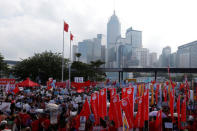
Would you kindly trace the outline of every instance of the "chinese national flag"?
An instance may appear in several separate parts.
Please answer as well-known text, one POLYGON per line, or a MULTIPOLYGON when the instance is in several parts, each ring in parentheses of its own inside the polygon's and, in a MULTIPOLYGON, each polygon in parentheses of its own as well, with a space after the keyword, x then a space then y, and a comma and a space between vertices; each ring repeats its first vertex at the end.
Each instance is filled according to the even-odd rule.
POLYGON ((14 90, 12 91, 16 94, 20 91, 17 85, 14 90))
POLYGON ((113 115, 113 119, 115 123, 115 127, 118 128, 121 126, 122 126, 122 117, 121 106, 119 98, 119 95, 115 95, 112 99, 112 105, 109 106, 112 106, 113 111, 112 109, 113 115))
POLYGON ((99 110, 98 111, 99 115, 103 120, 106 115, 107 117, 107 96, 106 92, 107 94, 107 89, 105 88, 106 89, 101 89, 99 95, 99 110))
POLYGON ((73 40, 73 36, 74 37, 72 33, 70 33, 70 40, 73 40))
MULTIPOLYGON (((133 101, 130 101, 131 99, 127 98, 125 98, 121 100, 121 107, 125 113, 128 124, 130 129, 133 128, 133 101)), ((133 100, 133 97, 132 99, 133 100)))
POLYGON ((91 103, 91 108, 93 113, 95 117, 95 123, 98 124, 99 124, 99 119, 100 121, 99 117, 98 112, 99 107, 98 109, 98 93, 95 93, 91 94, 91 101, 90 105, 91 103))
POLYGON ((68 32, 69 26, 65 21, 64 23, 64 31, 67 32, 68 32))

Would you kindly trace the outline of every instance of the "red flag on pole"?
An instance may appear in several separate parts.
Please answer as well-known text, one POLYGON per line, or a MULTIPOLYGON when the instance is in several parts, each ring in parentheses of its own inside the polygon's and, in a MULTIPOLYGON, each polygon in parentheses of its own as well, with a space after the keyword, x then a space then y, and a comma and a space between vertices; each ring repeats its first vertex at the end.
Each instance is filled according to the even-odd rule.
POLYGON ((163 92, 164 96, 164 101, 167 102, 167 89, 168 88, 164 87, 164 94, 163 92))
POLYGON ((145 109, 144 107, 145 116, 145 120, 149 120, 149 89, 145 89, 147 90, 144 92, 144 98, 145 102, 144 100, 145 109))
POLYGON ((186 98, 184 98, 181 108, 181 120, 182 122, 186 122, 186 98))
POLYGON ((172 121, 173 123, 174 119, 173 115, 174 111, 174 94, 173 93, 174 91, 170 93, 170 110, 172 121))
POLYGON ((19 86, 15 86, 15 89, 12 91, 16 94, 20 91, 18 87, 19 86))
POLYGON ((116 89, 115 88, 111 88, 110 91, 110 99, 114 97, 113 96, 117 95, 116 94, 116 89))
POLYGON ((133 106, 133 97, 131 102, 130 100, 132 99, 126 98, 125 98, 121 100, 121 107, 125 113, 127 120, 127 121, 129 125, 130 130, 132 127, 133 129, 133 109, 134 111, 133 106))
POLYGON ((126 98, 126 94, 127 88, 122 88, 122 99, 126 98))
POLYGON ((161 110, 157 112, 157 115, 155 125, 156 129, 154 130, 158 130, 156 131, 161 130, 162 130, 162 110, 161 110))
POLYGON ((107 96, 106 92, 107 94, 107 89, 105 88, 106 89, 101 89, 99 95, 99 111, 98 109, 99 113, 98 111, 100 117, 104 119, 105 116, 107 116, 107 96))
POLYGON ((99 111, 98 104, 98 99, 99 101, 98 93, 94 93, 92 94, 91 95, 91 101, 90 105, 91 103, 91 108, 93 113, 95 117, 95 123, 98 124, 99 124, 100 119, 99 118, 98 109, 99 111))
POLYGON ((72 35, 74 34, 70 33, 70 40, 72 41, 74 36, 72 35))
POLYGON ((177 101, 177 108, 178 120, 178 127, 180 130, 180 96, 179 94, 177 101))
POLYGON ((115 127, 118 128, 121 126, 122 126, 122 117, 121 106, 120 102, 119 95, 115 95, 112 99, 112 108, 113 110, 112 111, 114 115, 113 114, 113 119, 115 123, 115 127))
POLYGON ((67 32, 68 32, 69 25, 65 22, 64 23, 64 31, 67 32))
POLYGON ((140 123, 142 116, 141 118, 142 112, 142 101, 143 103, 142 97, 137 98, 139 99, 138 102, 138 111, 136 115, 135 121, 134 122, 135 128, 139 128, 140 126, 141 121, 140 123))

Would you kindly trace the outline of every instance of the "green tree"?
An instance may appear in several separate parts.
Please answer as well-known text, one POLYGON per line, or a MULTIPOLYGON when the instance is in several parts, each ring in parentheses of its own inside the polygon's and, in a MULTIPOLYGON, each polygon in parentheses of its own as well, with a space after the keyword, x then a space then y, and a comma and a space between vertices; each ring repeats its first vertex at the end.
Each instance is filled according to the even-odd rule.
MULTIPOLYGON (((53 77, 54 79, 58 80, 62 79, 61 78, 62 58, 60 54, 61 53, 55 53, 44 51, 46 52, 36 54, 33 56, 23 60, 15 65, 13 69, 13 71, 14 75, 18 77, 20 79, 26 79, 24 78, 29 77, 33 80, 37 80, 36 79, 39 75, 39 79, 40 77, 42 83, 45 84, 49 77, 53 77)), ((68 78, 67 75, 66 74, 68 73, 67 69, 68 59, 65 59, 64 62, 64 74, 66 77, 63 78, 68 78)))
POLYGON ((75 55, 78 59, 78 62, 81 56, 81 53, 75 53, 75 55))
POLYGON ((2 77, 2 74, 7 75, 8 75, 9 71, 7 63, 4 62, 4 59, 3 54, 2 56, 0 52, 0 77, 2 77))
POLYGON ((74 80, 74 77, 84 77, 85 82, 86 81, 88 80, 95 81, 100 81, 104 79, 105 77, 105 73, 101 72, 102 71, 97 71, 96 67, 97 68, 99 67, 103 64, 105 63, 99 60, 97 61, 93 61, 89 64, 88 64, 78 61, 73 62, 71 68, 74 71, 71 74, 72 80, 74 80))

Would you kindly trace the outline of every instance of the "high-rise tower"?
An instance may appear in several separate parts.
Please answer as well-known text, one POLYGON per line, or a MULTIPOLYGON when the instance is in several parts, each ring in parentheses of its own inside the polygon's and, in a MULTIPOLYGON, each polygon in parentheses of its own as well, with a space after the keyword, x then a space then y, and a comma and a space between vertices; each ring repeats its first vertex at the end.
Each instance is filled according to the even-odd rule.
POLYGON ((115 66, 116 56, 116 46, 118 38, 122 37, 121 36, 121 28, 119 20, 115 13, 115 10, 114 13, 110 18, 107 24, 107 53, 108 51, 107 56, 108 67, 113 67, 115 66))

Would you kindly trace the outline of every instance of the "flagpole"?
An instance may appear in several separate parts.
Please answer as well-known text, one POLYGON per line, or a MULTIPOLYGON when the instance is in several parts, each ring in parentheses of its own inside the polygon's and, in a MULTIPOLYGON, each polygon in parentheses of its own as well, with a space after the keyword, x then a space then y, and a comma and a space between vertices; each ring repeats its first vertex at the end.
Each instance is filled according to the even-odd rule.
POLYGON ((62 56, 62 81, 63 83, 63 78, 64 72, 63 74, 64 70, 64 19, 63 21, 63 43, 62 56))
MULTIPOLYGON (((69 57, 70 61, 68 65, 69 67, 69 90, 71 87, 71 36, 70 39, 70 56, 69 57)), ((71 35, 71 30, 70 32, 70 37, 71 35)))

